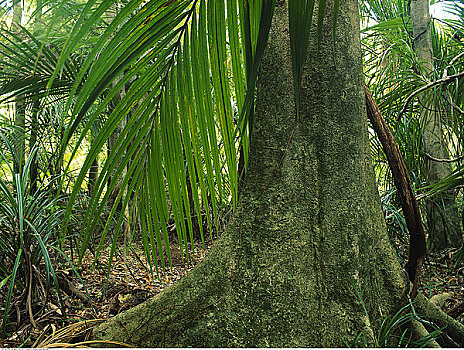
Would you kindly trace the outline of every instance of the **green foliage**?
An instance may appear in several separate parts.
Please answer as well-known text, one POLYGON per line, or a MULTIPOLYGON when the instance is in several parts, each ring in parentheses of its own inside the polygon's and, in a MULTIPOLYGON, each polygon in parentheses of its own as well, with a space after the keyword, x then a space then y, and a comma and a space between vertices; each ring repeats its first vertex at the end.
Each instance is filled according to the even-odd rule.
MULTIPOLYGON (((62 146, 63 150, 94 101, 101 96, 106 95, 79 135, 78 145, 98 115, 102 113, 129 80, 135 79, 108 117, 100 132, 96 135, 70 198, 68 213, 90 166, 111 134, 125 117, 124 130, 103 166, 90 199, 83 232, 81 254, 85 250, 107 200, 117 184, 111 181, 106 189, 109 178, 123 176, 122 185, 128 191, 120 191, 110 212, 109 223, 114 216, 118 220, 112 246, 114 248, 127 216, 121 215, 128 206, 137 202, 136 216, 141 225, 141 236, 150 259, 157 261, 154 246, 150 251, 148 241, 167 244, 166 223, 171 209, 178 225, 179 241, 186 250, 188 241, 192 242, 192 227, 190 211, 194 209, 200 217, 200 200, 194 200, 195 209, 190 207, 189 195, 201 196, 204 209, 209 210, 206 199, 208 193, 212 193, 212 210, 217 215, 216 192, 223 201, 225 196, 216 132, 220 132, 228 165, 230 183, 236 182, 234 140, 229 139, 227 132, 232 129, 229 85, 226 81, 225 39, 224 35, 208 38, 206 32, 225 33, 225 22, 219 22, 223 8, 200 2, 177 2, 168 6, 155 1, 143 5, 135 1, 121 9, 85 60, 73 88, 75 92, 82 83, 84 93, 79 93, 75 103, 68 100, 67 108, 72 108, 72 124, 67 128, 62 146), (186 170, 189 175, 190 188, 202 191, 190 194, 187 189, 186 170), (216 100, 212 98, 209 74, 212 69, 213 84, 216 100), (215 127, 214 111, 219 115, 219 130, 215 127), (202 174, 205 166, 207 176, 198 178, 194 173, 202 174), (122 79, 112 87, 110 82, 118 77, 122 79), (195 85, 191 79, 192 74, 196 74, 195 85), (192 24, 191 39, 188 31, 192 24), (167 196, 164 188, 167 181, 167 196)), ((87 21, 72 32, 68 47, 76 45, 88 29, 87 21)), ((97 252, 104 242, 109 226, 105 225, 97 252)), ((69 50, 62 52, 62 58, 68 54, 69 50)), ((164 254, 159 254, 163 265, 164 254)))
POLYGON ((73 57, 66 61, 64 66, 63 73, 51 85, 47 86, 51 76, 57 63, 57 57, 58 53, 56 49, 40 41, 30 32, 24 27, 19 26, 21 31, 17 33, 11 30, 3 29, 0 33, 0 53, 2 59, 2 63, 0 73, 0 103, 5 103, 12 102, 16 100, 27 100, 31 101, 47 97, 62 98, 68 95, 79 65, 78 61, 73 57))
MULTIPOLYGON (((209 232, 217 231, 222 208, 236 205, 238 198, 238 157, 247 161, 256 83, 260 61, 265 48, 275 4, 274 0, 248 1, 165 0, 99 1, 50 1, 35 10, 31 17, 40 21, 18 27, 18 31, 3 29, 0 35, 0 103, 26 102, 28 113, 25 129, 0 129, 3 174, 0 180, 0 252, 0 293, 6 298, 2 326, 5 333, 12 298, 21 288, 36 296, 40 291, 34 274, 46 275, 45 295, 52 286, 59 290, 49 252, 56 242, 65 242, 69 224, 75 220, 75 204, 85 197, 77 241, 80 260, 93 241, 97 242, 95 262, 102 248, 110 246, 110 262, 122 239, 140 241, 153 274, 171 262, 167 223, 172 217, 175 221, 178 241, 188 260, 188 249, 194 246, 194 217, 198 217, 201 240, 205 240, 201 216, 206 217, 209 232), (14 172, 13 163, 22 164, 17 150, 18 134, 28 139, 27 160, 19 173, 14 172), (97 158, 102 162, 92 192, 83 193, 90 169, 97 158), (40 165, 39 187, 33 191, 29 179, 35 159, 40 165), (84 148, 88 152, 76 175, 71 172, 73 162, 84 148), (57 192, 66 195, 66 208, 63 212, 57 192), (33 131, 39 130, 41 139, 32 145, 33 131), (109 147, 109 140, 116 135, 116 141, 109 147)), ((398 114, 409 95, 429 81, 422 75, 412 47, 411 28, 406 0, 370 0, 360 3, 363 15, 377 22, 363 31, 365 72, 371 87, 403 153, 415 187, 428 196, 462 186, 462 162, 455 162, 454 173, 433 187, 425 187, 422 172, 424 157, 421 125, 416 113, 423 107, 416 103, 398 120, 398 114)), ((306 57, 315 0, 289 0, 291 46, 297 115, 301 77, 306 57)), ((447 112, 443 119, 450 153, 457 156, 463 152, 463 109, 463 86, 457 81, 430 90, 430 99, 447 112)), ((452 8, 460 20, 448 21, 434 31, 435 78, 458 72, 462 65, 453 59, 462 53, 462 43, 454 37, 464 33, 462 5, 452 8)), ((425 345, 440 331, 414 344, 401 328, 418 317, 406 307, 384 320, 373 340, 360 333, 354 345, 373 343, 384 347, 394 338, 399 345, 425 345)), ((400 212, 383 150, 373 137, 372 146, 388 221, 407 242, 404 220, 400 212)), ((318 4, 317 33, 320 40, 327 1, 319 0, 318 4)), ((334 37, 340 1, 334 0, 334 37)))
MULTIPOLYGON (((442 335, 443 328, 438 327, 426 319, 428 317, 418 315, 414 309, 414 302, 409 301, 409 303, 402 307, 393 315, 389 315, 383 318, 380 328, 374 329, 374 333, 361 331, 350 344, 344 342, 347 347, 373 347, 377 348, 388 347, 396 347, 400 348, 409 347, 426 347, 442 335), (418 339, 413 339, 409 327, 412 321, 421 323, 428 326, 432 331, 418 339)), ((375 324, 366 308, 363 300, 355 284, 350 280, 357 297, 361 304, 365 314, 371 325, 375 324)))
POLYGON ((18 160, 15 144, 15 137, 23 131, 16 128, 1 127, 0 132, 0 166, 3 172, 0 182, 0 249, 2 253, 0 263, 0 293, 4 302, 2 306, 4 310, 2 318, 2 335, 4 336, 8 326, 10 309, 12 297, 22 290, 23 298, 36 298, 38 293, 48 294, 50 287, 54 287, 59 294, 59 287, 53 264, 50 257, 50 247, 54 245, 61 222, 63 211, 59 206, 59 198, 55 194, 59 179, 55 177, 44 181, 36 191, 31 191, 29 179, 30 168, 37 149, 33 149, 26 162, 20 169, 20 173, 15 173, 13 163, 18 160))
MULTIPOLYGON (((252 123, 255 88, 259 65, 266 43, 275 4, 275 0, 266 0, 249 2, 192 0, 172 1, 159 0, 147 2, 136 0, 120 3, 116 1, 49 1, 35 9, 31 17, 33 32, 19 25, 13 30, 4 30, 0 42, 4 63, 0 73, 0 94, 5 102, 24 100, 28 109, 33 102, 39 105, 37 116, 50 111, 50 121, 58 113, 59 125, 52 133, 60 135, 58 143, 52 141, 54 152, 44 161, 53 165, 53 173, 64 173, 61 190, 72 184, 60 236, 64 239, 76 199, 82 198, 82 188, 96 159, 104 160, 89 196, 78 239, 80 259, 91 242, 97 239, 96 260, 102 247, 110 240, 113 255, 122 235, 138 236, 143 245, 147 259, 158 272, 157 259, 165 269, 165 255, 170 263, 170 251, 166 224, 172 216, 175 220, 178 241, 188 260, 188 247, 194 244, 192 216, 206 216, 209 231, 217 230, 220 211, 231 203, 235 207, 238 197, 238 151, 247 163, 249 129, 252 123), (72 182, 63 180, 69 176, 73 160, 90 139, 87 156, 72 182), (116 136, 116 141, 110 146, 106 143, 116 136), (101 159, 106 147, 109 154, 101 159), (59 30, 57 23, 65 23, 59 30)), ((298 102, 298 87, 309 38, 309 27, 315 1, 289 1, 292 24, 292 48, 297 85, 294 93, 298 102), (302 5, 306 9, 302 14, 298 10, 302 5)), ((318 34, 320 38, 326 1, 319 3, 318 34)), ((203 225, 199 224, 200 237, 204 241, 203 225)), ((335 2, 334 12, 337 16, 339 3, 335 2)), ((42 169, 43 176, 50 171, 42 169)))
MULTIPOLYGON (((388 1, 367 0, 360 4, 361 14, 368 24, 362 31, 364 52, 363 56, 366 79, 383 115, 389 126, 401 151, 413 185, 419 199, 429 198, 439 195, 445 191, 457 191, 462 185, 462 171, 463 161, 460 157, 463 152, 463 88, 458 79, 442 84, 431 85, 424 93, 421 104, 415 97, 407 104, 406 113, 399 115, 404 108, 409 96, 419 89, 434 81, 459 73, 462 69, 460 62, 464 49, 459 36, 462 31, 464 18, 459 10, 463 6, 458 2, 449 2, 448 10, 458 16, 451 20, 431 20, 433 56, 433 69, 430 76, 426 74, 413 49, 411 17, 409 13, 407 1, 402 0, 388 1), (452 171, 449 176, 432 185, 428 184, 423 170, 430 161, 423 137, 424 130, 427 126, 421 118, 421 112, 425 109, 435 112, 440 121, 444 138, 443 142, 450 159, 456 159, 450 163, 452 171)), ((374 135, 371 139, 371 148, 379 186, 388 218, 396 218, 386 222, 393 224, 392 229, 404 233, 403 226, 398 218, 399 212, 399 205, 385 155, 376 137, 374 135)), ((420 201, 422 212, 426 201, 420 201)))
POLYGON ((376 348, 391 347, 405 348, 410 347, 419 348, 426 347, 442 335, 443 328, 436 328, 428 334, 418 339, 412 339, 408 326, 410 325, 411 321, 419 322, 427 325, 434 324, 425 320, 425 317, 421 317, 417 315, 412 311, 406 311, 410 308, 412 308, 412 302, 402 308, 393 316, 388 316, 383 320, 380 328, 374 338, 374 339, 362 332, 358 334, 351 344, 345 344, 349 347, 374 347, 376 348))

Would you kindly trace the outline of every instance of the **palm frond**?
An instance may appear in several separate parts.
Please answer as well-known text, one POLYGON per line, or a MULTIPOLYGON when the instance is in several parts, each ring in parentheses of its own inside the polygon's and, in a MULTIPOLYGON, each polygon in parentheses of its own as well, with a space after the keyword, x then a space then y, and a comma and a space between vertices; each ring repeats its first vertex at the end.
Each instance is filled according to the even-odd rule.
MULTIPOLYGON (((97 239, 97 255, 107 241, 111 241, 111 256, 115 251, 121 233, 127 236, 132 229, 139 236, 152 270, 158 271, 157 260, 165 267, 164 255, 170 263, 170 253, 167 224, 171 217, 175 220, 179 243, 188 260, 188 247, 194 244, 194 215, 198 218, 200 237, 204 241, 202 215, 206 216, 209 232, 218 231, 218 218, 225 207, 237 205, 239 176, 237 169, 240 149, 246 162, 249 144, 249 131, 252 127, 255 86, 260 61, 265 49, 276 0, 234 1, 181 0, 129 1, 118 7, 115 0, 91 0, 83 4, 58 0, 50 0, 35 11, 42 19, 54 22, 68 10, 79 14, 65 25, 73 28, 65 35, 52 24, 43 30, 28 32, 24 27, 21 33, 6 33, 1 43, 5 62, 2 71, 1 93, 6 102, 23 98, 42 101, 45 113, 52 103, 64 128, 55 168, 69 173, 74 158, 90 140, 88 153, 73 183, 61 234, 63 240, 76 202, 92 165, 107 147, 109 152, 104 161, 87 202, 79 238, 81 258, 93 239, 97 239), (116 135, 117 139, 109 146, 108 141, 116 135), (65 105, 57 100, 65 96, 65 105), (79 49, 84 43, 86 50, 79 49)), ((290 0, 289 5, 296 102, 309 40, 309 32, 315 0, 305 1, 290 0)), ((322 35, 322 19, 327 5, 326 1, 319 1, 318 36, 322 35)), ((335 24, 340 2, 335 0, 334 9, 335 24)), ((66 191, 64 182, 60 192, 66 191)))
MULTIPOLYGON (((193 225, 190 214, 194 211, 201 218, 202 207, 206 212, 213 211, 214 217, 218 217, 218 205, 231 199, 235 204, 237 197, 237 143, 234 133, 232 96, 243 102, 245 93, 245 72, 236 39, 241 36, 236 4, 228 4, 227 13, 225 3, 200 1, 154 1, 147 3, 132 1, 118 13, 84 62, 71 91, 79 92, 74 102, 69 101, 73 123, 67 128, 62 146, 64 150, 90 106, 99 101, 97 108, 80 132, 74 154, 97 116, 107 110, 117 94, 130 80, 134 80, 108 117, 100 132, 96 135, 76 182, 67 211, 68 215, 91 164, 116 128, 125 123, 121 134, 102 168, 95 185, 95 190, 89 201, 82 239, 81 256, 98 224, 98 218, 116 184, 110 178, 123 177, 121 190, 117 196, 100 239, 100 250, 113 218, 117 221, 113 242, 129 220, 122 214, 127 206, 135 205, 146 255, 158 254, 164 267, 161 244, 167 247, 169 257, 166 223, 171 209, 177 224, 178 236, 182 249, 187 250, 188 243, 193 244, 193 225), (231 70, 227 60, 234 61, 234 78, 230 80, 231 70), (227 35, 234 35, 234 46, 227 46, 227 35), (223 183, 224 170, 227 175, 227 184, 223 183), (226 162, 223 167, 220 159, 224 156, 226 162), (210 197, 212 208, 207 204, 210 197), (120 80, 112 86, 118 76, 120 80)), ((87 29, 87 24, 75 29, 69 40, 69 48, 73 47, 87 29)), ((58 72, 60 62, 73 50, 64 49, 57 65, 58 72)))

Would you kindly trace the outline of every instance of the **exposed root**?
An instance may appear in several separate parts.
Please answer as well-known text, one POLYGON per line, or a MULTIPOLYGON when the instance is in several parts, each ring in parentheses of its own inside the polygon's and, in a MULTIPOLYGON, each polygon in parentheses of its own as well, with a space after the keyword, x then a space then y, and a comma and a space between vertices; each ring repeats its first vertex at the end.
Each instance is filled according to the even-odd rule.
POLYGON ((432 296, 429 301, 441 309, 443 309, 447 300, 452 299, 452 295, 449 293, 443 293, 432 296))
MULTIPOLYGON (((426 315, 428 320, 430 320, 431 324, 442 329, 442 336, 436 340, 441 346, 452 347, 464 347, 464 325, 452 318, 421 294, 418 294, 417 298, 415 299, 414 306, 416 313, 420 315, 426 315)), ((426 325, 425 328, 429 328, 426 325)), ((432 329, 428 329, 430 332, 432 329)))
MULTIPOLYGON (((413 319, 409 324, 412 335, 413 340, 417 340, 422 339, 430 335, 428 331, 424 326, 423 324, 418 321, 413 319)), ((440 348, 441 346, 434 340, 431 341, 431 342, 427 344, 428 347, 435 348, 440 348)))
POLYGON ((189 328, 193 324, 210 311, 213 300, 217 300, 216 289, 210 287, 218 284, 217 278, 220 274, 209 261, 213 252, 178 282, 151 299, 110 319, 95 329, 92 336, 93 340, 101 339, 116 341, 122 341, 137 347, 181 347, 183 335, 189 328), (214 272, 210 271, 212 267, 214 272))
MULTIPOLYGON (((78 338, 79 343, 87 341, 90 334, 91 330, 105 321, 104 319, 96 319, 94 320, 90 320, 77 322, 57 330, 53 324, 50 326, 53 331, 51 335, 46 336, 49 326, 47 326, 32 347, 46 348, 61 347, 76 347, 79 345, 74 343, 78 338)), ((114 344, 111 345, 117 345, 122 346, 122 344, 114 344)))

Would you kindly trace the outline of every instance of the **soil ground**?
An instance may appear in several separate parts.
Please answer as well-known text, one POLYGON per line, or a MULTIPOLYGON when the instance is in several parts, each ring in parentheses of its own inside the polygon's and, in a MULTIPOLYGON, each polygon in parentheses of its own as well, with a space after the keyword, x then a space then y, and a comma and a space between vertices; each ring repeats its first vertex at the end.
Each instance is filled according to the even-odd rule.
MULTIPOLYGON (((66 315, 60 310, 60 304, 56 295, 52 295, 41 311, 34 315, 35 328, 30 320, 26 310, 20 310, 20 314, 18 331, 7 339, 0 339, 0 347, 46 347, 68 343, 74 343, 86 340, 90 328, 99 323, 91 320, 103 320, 131 308, 157 294, 177 281, 197 264, 211 247, 212 241, 203 248, 198 244, 193 255, 191 252, 188 261, 178 245, 170 245, 171 251, 172 267, 167 266, 163 272, 160 261, 158 274, 153 266, 153 275, 140 247, 135 247, 124 256, 121 252, 117 252, 112 258, 112 268, 107 280, 108 265, 110 257, 110 249, 101 251, 98 263, 95 267, 93 255, 88 252, 83 259, 82 266, 77 269, 80 279, 67 262, 58 272, 66 315), (62 281, 66 281, 68 285, 62 285, 62 281), (75 323, 80 326, 74 328, 75 323)), ((38 309, 43 307, 38 302, 32 309, 38 309)))
MULTIPOLYGON (((172 268, 168 267, 157 275, 155 271, 151 274, 140 247, 136 247, 125 256, 119 251, 112 259, 112 270, 107 280, 107 269, 110 257, 109 250, 102 250, 97 266, 93 266, 94 259, 90 253, 86 254, 81 267, 78 270, 81 281, 69 265, 65 265, 57 274, 65 281, 69 281, 68 287, 63 287, 63 299, 66 315, 60 310, 58 301, 55 295, 51 296, 45 305, 36 305, 36 309, 43 306, 42 310, 34 315, 35 328, 24 309, 20 314, 17 331, 8 339, 0 340, 0 347, 63 347, 70 342, 74 344, 87 340, 91 328, 104 320, 138 304, 157 294, 177 281, 197 264, 205 255, 214 243, 210 242, 202 249, 200 243, 195 250, 195 254, 189 257, 189 262, 181 252, 178 245, 171 245, 172 259, 172 268), (91 298, 91 303, 87 301, 87 296, 91 298)), ((464 263, 457 268, 453 267, 453 258, 457 251, 450 251, 438 256, 429 256, 422 273, 420 290, 429 298, 434 295, 446 293, 450 294, 443 307, 446 312, 464 301, 464 263)), ((398 252, 405 251, 405 246, 397 244, 398 252)), ((458 316, 458 320, 464 322, 463 316, 458 316)))

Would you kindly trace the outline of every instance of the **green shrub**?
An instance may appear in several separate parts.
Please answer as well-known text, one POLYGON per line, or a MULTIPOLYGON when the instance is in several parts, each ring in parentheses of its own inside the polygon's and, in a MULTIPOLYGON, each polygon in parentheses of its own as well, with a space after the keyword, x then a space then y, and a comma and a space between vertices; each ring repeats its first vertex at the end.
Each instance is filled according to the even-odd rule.
POLYGON ((30 316, 33 317, 31 302, 41 296, 43 300, 47 297, 51 287, 58 291, 58 296, 61 300, 57 278, 49 253, 56 240, 63 211, 58 204, 59 197, 55 195, 59 182, 59 177, 49 178, 39 184, 37 190, 33 191, 30 187, 29 174, 34 157, 37 152, 37 148, 32 150, 23 165, 15 166, 20 172, 15 172, 13 163, 18 161, 17 148, 14 141, 18 132, 18 128, 0 128, 0 167, 3 172, 0 179, 0 305, 3 309, 1 334, 5 336, 13 299, 26 307, 30 316))

